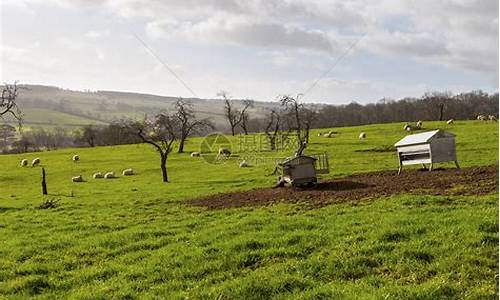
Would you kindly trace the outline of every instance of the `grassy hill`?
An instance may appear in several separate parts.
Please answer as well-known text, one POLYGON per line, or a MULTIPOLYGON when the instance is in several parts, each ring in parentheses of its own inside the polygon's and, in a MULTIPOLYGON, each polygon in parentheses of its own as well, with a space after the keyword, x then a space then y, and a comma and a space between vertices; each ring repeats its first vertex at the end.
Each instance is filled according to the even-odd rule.
MULTIPOLYGON (((26 126, 60 126, 69 128, 89 124, 104 124, 119 119, 131 117, 141 117, 145 114, 153 114, 165 109, 169 109, 178 98, 136 93, 108 91, 77 91, 62 89, 55 87, 36 85, 26 85, 20 90, 19 99, 19 104, 24 113, 26 126)), ((226 126, 223 114, 223 102, 216 99, 190 99, 193 103, 197 116, 201 118, 211 118, 217 126, 226 126)), ((261 114, 266 108, 276 105, 268 102, 256 102, 254 108, 249 111, 253 115, 261 114)), ((7 117, 7 123, 16 123, 12 118, 7 117)))
MULTIPOLYGON (((189 140, 186 154, 172 153, 167 164, 171 183, 162 184, 157 155, 149 145, 134 145, 62 150, 29 154, 0 156, 0 289, 0 298, 20 298, 35 296, 41 299, 67 298, 76 299, 192 298, 197 299, 462 299, 498 299, 498 193, 479 196, 437 195, 430 193, 407 193, 391 196, 381 196, 312 209, 299 204, 278 203, 271 206, 209 210, 188 205, 186 199, 232 191, 244 191, 274 185, 277 176, 269 174, 273 166, 263 165, 239 168, 238 161, 245 153, 238 153, 224 164, 208 164, 203 159, 190 157, 189 151, 199 151, 201 137, 189 140), (40 196, 40 168, 19 168, 20 159, 39 157, 47 171, 49 197, 40 196), (118 171, 133 167, 137 175, 110 180, 95 180, 90 177, 96 171, 118 171), (47 210, 34 209, 47 198, 59 200, 60 207, 47 210), (71 177, 81 173, 88 182, 72 183, 71 177), (81 162, 71 162, 71 155, 80 154, 81 162)), ((398 169, 395 152, 366 151, 387 148, 405 135, 401 123, 333 129, 340 133, 334 138, 319 137, 314 130, 307 153, 327 152, 330 158, 332 172, 322 180, 371 171, 398 169), (366 132, 367 140, 357 139, 360 131, 366 132)), ((443 128, 457 134, 457 155, 462 167, 498 165, 498 123, 463 121, 452 125, 436 122, 425 122, 425 129, 443 128)), ((292 153, 261 153, 266 157, 284 157, 292 153)), ((230 138, 235 150, 238 139, 230 138)), ((441 166, 454 168, 452 163, 441 166)))

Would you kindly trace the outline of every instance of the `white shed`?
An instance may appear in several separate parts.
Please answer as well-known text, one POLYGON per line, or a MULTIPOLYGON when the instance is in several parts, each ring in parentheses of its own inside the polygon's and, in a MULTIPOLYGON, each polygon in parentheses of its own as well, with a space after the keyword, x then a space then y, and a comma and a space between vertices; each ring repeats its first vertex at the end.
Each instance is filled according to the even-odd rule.
POLYGON ((434 162, 435 163, 454 161, 458 169, 459 167, 456 156, 455 141, 455 135, 451 133, 439 130, 432 131, 416 134, 406 136, 395 144, 397 150, 399 162, 399 170, 398 175, 401 171, 404 165, 421 164, 425 167, 425 163, 430 165, 429 170, 432 170, 434 162))

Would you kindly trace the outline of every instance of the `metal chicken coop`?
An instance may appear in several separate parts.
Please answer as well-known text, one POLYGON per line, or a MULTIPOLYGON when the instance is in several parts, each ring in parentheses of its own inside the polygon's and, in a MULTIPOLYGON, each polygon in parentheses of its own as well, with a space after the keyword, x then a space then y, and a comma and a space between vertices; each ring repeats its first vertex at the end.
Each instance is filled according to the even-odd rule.
POLYGON ((399 162, 399 174, 404 166, 408 165, 421 164, 425 167, 425 164, 429 164, 429 170, 431 171, 434 163, 454 161, 458 169, 459 166, 456 155, 455 136, 451 133, 439 130, 432 131, 416 134, 406 136, 395 144, 397 151, 399 162))
POLYGON ((300 186, 314 184, 317 182, 317 174, 325 174, 329 172, 329 163, 327 153, 317 154, 310 156, 301 155, 289 158, 279 164, 282 174, 278 180, 278 185, 283 186, 286 182, 294 186, 300 186))

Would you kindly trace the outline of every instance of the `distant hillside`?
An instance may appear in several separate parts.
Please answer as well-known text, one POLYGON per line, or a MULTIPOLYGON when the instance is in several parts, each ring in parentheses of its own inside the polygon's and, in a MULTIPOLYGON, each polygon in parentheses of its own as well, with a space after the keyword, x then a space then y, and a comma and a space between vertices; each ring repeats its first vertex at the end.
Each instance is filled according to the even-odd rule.
MULTIPOLYGON (((76 91, 41 85, 24 85, 19 96, 19 104, 25 115, 25 126, 48 126, 77 127, 88 124, 105 124, 119 119, 142 116, 146 114, 154 114, 162 110, 169 109, 178 98, 172 97, 127 92, 105 91, 76 91)), ((226 126, 223 113, 223 101, 216 99, 204 99, 190 98, 194 105, 194 109, 198 117, 204 118, 209 117, 219 127, 226 126)), ((264 113, 266 109, 277 105, 276 103, 255 101, 255 106, 249 113, 254 116, 264 113)), ((14 120, 7 118, 7 122, 14 124, 14 120)))

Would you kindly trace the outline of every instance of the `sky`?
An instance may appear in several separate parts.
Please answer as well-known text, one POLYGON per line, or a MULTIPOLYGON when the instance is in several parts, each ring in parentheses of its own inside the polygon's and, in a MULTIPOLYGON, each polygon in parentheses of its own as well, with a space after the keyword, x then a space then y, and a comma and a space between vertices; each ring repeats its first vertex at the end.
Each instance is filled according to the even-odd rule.
POLYGON ((383 98, 420 97, 426 92, 445 91, 455 93, 481 89, 488 92, 498 92, 499 74, 499 47, 498 0, 377 0, 96 0, 0 0, 1 31, 0 40, 0 81, 7 83, 43 84, 78 90, 109 90, 139 92, 170 96, 214 98, 220 90, 227 91, 232 97, 271 101, 282 95, 302 95, 303 101, 336 104, 374 102, 383 98))

